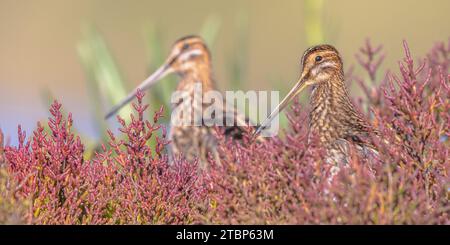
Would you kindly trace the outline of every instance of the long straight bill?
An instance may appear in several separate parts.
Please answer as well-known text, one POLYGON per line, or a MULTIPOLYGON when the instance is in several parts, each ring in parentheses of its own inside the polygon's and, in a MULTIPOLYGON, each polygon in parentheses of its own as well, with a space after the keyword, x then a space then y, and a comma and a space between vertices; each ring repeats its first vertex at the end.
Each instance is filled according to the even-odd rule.
POLYGON ((301 78, 285 97, 277 106, 271 113, 261 124, 253 134, 252 138, 254 139, 260 134, 262 130, 266 129, 270 124, 273 119, 284 109, 293 98, 297 95, 306 87, 306 82, 305 84, 304 79, 301 78))
POLYGON ((138 88, 142 91, 147 89, 151 87, 155 84, 161 79, 171 72, 171 68, 166 63, 157 70, 145 80, 136 88, 130 93, 128 94, 126 98, 116 105, 109 111, 105 117, 105 119, 107 119, 118 112, 118 111, 132 100, 133 100, 136 95, 138 88))

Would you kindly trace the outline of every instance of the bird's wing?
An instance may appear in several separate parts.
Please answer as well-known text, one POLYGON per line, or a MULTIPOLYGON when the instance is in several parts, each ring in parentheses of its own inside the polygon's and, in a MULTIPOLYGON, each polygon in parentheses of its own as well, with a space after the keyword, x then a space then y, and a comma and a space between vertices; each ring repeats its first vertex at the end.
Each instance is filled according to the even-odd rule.
POLYGON ((361 131, 357 132, 352 132, 352 133, 345 136, 345 140, 346 140, 361 148, 365 151, 369 151, 377 153, 378 152, 376 147, 373 143, 372 138, 373 137, 377 135, 371 135, 371 133, 366 131, 364 132, 361 131))
POLYGON ((223 116, 223 123, 225 130, 225 135, 232 137, 234 139, 238 139, 238 140, 242 139, 245 132, 250 133, 256 129, 256 125, 248 118, 231 104, 224 101, 222 107, 223 108, 217 108, 217 111, 221 111, 223 116), (233 122, 232 125, 227 125, 227 122, 233 122))

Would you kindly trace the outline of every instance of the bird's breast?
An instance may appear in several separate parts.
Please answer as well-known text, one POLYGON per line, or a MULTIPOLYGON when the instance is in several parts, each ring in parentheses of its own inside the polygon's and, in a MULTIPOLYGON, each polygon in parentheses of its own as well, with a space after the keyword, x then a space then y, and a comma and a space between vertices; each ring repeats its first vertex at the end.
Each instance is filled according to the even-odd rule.
POLYGON ((318 137, 323 144, 327 145, 332 144, 337 140, 344 139, 350 130, 348 120, 349 120, 343 110, 336 106, 329 100, 325 100, 317 104, 313 104, 309 117, 310 123, 310 133, 318 137))

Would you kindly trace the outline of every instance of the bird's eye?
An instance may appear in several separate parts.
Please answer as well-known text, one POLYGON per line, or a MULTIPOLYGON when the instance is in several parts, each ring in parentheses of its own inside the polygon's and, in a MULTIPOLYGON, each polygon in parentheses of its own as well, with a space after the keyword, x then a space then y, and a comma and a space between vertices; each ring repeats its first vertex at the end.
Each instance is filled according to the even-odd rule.
POLYGON ((316 56, 315 59, 316 62, 319 62, 323 59, 322 56, 316 56))
POLYGON ((187 43, 182 46, 182 50, 185 50, 189 48, 189 44, 187 43))

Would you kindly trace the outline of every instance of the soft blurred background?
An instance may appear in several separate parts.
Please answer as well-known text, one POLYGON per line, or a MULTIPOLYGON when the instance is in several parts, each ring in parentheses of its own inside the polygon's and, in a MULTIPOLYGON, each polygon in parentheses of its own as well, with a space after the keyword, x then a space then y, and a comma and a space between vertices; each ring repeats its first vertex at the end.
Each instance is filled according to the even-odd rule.
MULTIPOLYGON (((7 136, 11 136, 11 143, 16 144, 17 125, 21 124, 29 133, 35 126, 35 122, 48 118, 48 105, 55 97, 63 104, 65 111, 71 111, 75 120, 75 129, 86 139, 94 143, 104 136, 106 126, 116 126, 112 121, 103 121, 103 115, 108 109, 136 86, 156 68, 168 53, 173 41, 187 34, 200 34, 206 39, 212 52, 215 77, 220 90, 280 90, 282 97, 292 85, 298 74, 300 56, 309 45, 324 42, 334 44, 343 55, 346 70, 356 62, 354 55, 369 37, 374 44, 383 44, 387 56, 383 68, 394 67, 402 55, 401 41, 406 39, 415 56, 422 56, 437 41, 447 40, 450 35, 450 0, 417 1, 403 0, 392 1, 388 0, 368 1, 352 0, 330 1, 324 0, 312 1, 288 0, 274 1, 252 0, 229 0, 225 1, 195 0, 134 1, 84 0, 71 1, 51 0, 30 1, 24 0, 0 0, 0 126, 7 136)), ((168 97, 177 80, 172 75, 155 88, 148 98, 154 109, 169 101, 168 97)), ((130 112, 128 108, 121 111, 122 116, 130 112)))

